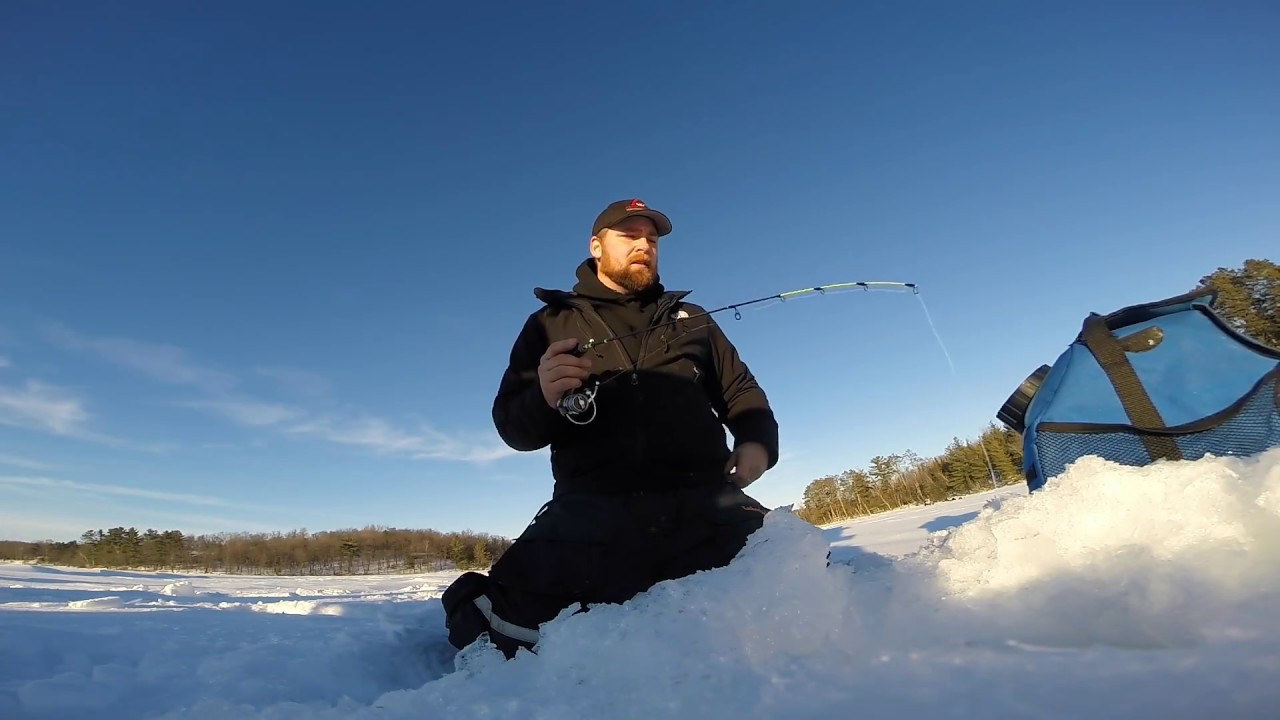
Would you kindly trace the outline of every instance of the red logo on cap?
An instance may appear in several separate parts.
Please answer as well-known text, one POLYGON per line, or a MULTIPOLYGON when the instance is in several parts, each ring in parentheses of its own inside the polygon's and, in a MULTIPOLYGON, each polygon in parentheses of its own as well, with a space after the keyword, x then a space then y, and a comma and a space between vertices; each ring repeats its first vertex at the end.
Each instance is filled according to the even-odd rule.
POLYGON ((627 207, 628 210, 646 209, 646 204, 642 200, 638 199, 634 199, 630 201, 627 207))

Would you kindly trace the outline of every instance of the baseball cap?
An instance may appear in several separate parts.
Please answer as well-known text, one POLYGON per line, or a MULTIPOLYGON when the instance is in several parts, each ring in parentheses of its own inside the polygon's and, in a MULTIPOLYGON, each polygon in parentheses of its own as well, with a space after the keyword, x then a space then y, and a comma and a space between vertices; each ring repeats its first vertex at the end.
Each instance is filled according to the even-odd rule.
POLYGON ((654 221, 659 236, 668 235, 672 230, 671 220, 663 213, 649 207, 643 200, 636 198, 614 201, 606 207, 597 217, 593 225, 592 234, 597 234, 603 229, 615 225, 628 217, 637 215, 647 217, 654 221))

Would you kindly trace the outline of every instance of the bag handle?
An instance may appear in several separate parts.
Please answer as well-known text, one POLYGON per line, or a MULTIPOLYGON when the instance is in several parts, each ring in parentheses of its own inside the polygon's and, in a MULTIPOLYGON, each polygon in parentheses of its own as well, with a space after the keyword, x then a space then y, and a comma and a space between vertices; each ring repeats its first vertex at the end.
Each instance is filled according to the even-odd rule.
MULTIPOLYGON (((1091 314, 1084 322, 1081 336, 1084 343, 1107 375, 1131 423, 1139 428, 1160 429, 1167 427, 1129 360, 1121 343, 1108 327, 1107 318, 1097 314, 1091 314)), ((1143 434, 1142 440, 1152 461, 1159 459, 1182 460, 1182 454, 1174 439, 1167 436, 1143 434)))

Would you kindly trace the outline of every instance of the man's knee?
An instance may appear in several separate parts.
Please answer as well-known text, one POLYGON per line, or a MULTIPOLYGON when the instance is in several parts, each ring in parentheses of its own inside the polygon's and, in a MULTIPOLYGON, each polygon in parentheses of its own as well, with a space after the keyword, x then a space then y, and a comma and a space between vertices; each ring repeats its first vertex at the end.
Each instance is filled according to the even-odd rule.
POLYGON ((712 510, 708 519, 716 535, 736 554, 745 544, 749 537, 763 526, 769 509, 741 489, 728 483, 715 497, 712 510))
POLYGON ((442 599, 449 642, 458 649, 463 649, 484 635, 509 659, 515 656, 520 647, 531 651, 539 639, 538 623, 520 622, 515 619, 527 614, 511 604, 502 589, 487 576, 474 572, 466 572, 444 591, 442 599))
POLYGON ((768 509, 736 486, 727 484, 722 488, 713 488, 709 494, 698 499, 699 510, 689 516, 685 527, 672 538, 668 561, 660 574, 661 579, 679 578, 697 572, 726 566, 739 554, 751 536, 763 526, 768 509))

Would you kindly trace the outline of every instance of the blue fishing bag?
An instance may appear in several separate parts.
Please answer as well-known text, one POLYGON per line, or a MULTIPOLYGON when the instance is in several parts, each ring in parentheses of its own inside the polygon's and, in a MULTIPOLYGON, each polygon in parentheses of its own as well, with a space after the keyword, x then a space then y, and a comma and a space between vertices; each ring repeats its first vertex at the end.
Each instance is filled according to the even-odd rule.
POLYGON ((1050 365, 1042 365, 1011 394, 996 416, 1007 427, 1022 434, 1025 478, 1031 491, 1037 490, 1079 458, 1092 455, 1130 466, 1143 466, 1159 460, 1194 460, 1205 456, 1252 455, 1280 445, 1280 352, 1236 331, 1211 308, 1218 297, 1214 289, 1208 288, 1164 300, 1123 308, 1105 316, 1090 312, 1074 342, 1050 365))

